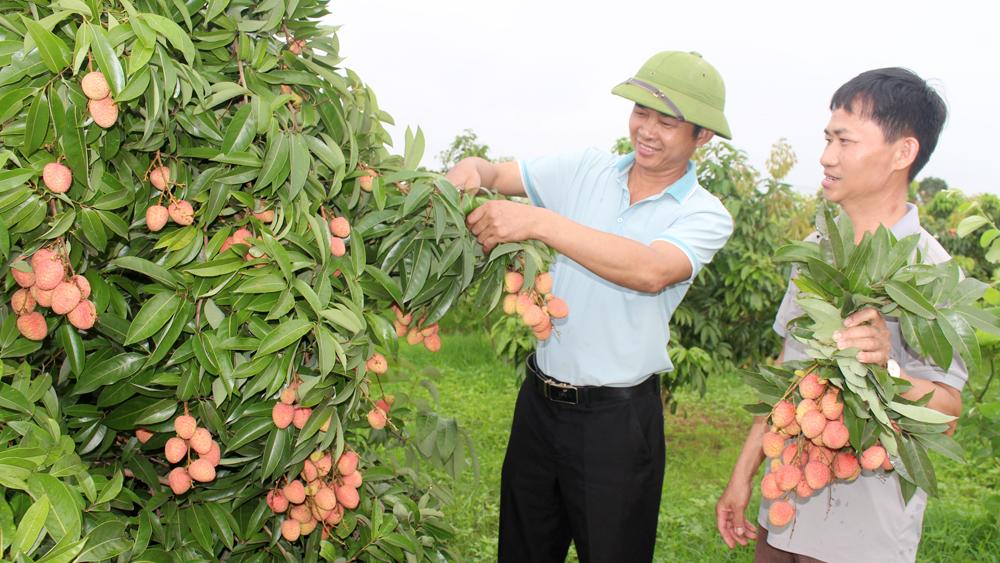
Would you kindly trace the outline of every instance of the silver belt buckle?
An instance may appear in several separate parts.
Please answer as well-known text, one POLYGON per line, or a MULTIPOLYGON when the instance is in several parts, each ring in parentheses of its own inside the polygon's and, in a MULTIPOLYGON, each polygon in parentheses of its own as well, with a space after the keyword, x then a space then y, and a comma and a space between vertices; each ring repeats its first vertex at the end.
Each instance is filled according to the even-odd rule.
POLYGON ((572 385, 548 379, 543 379, 545 386, 545 394, 546 398, 554 402, 573 405, 578 404, 578 388, 572 385))

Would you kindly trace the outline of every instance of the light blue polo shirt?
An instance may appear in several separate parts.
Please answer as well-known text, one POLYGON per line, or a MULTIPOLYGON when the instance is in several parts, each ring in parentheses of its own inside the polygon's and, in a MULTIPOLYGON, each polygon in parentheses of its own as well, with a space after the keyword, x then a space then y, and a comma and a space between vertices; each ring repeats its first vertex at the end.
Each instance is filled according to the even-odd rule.
POLYGON ((556 379, 578 385, 632 386, 651 374, 673 369, 667 351, 670 319, 697 273, 726 242, 734 227, 731 216, 720 200, 697 184, 694 164, 689 162, 686 174, 661 192, 631 205, 626 176, 635 159, 634 153, 622 157, 597 149, 552 156, 519 163, 523 183, 531 202, 583 225, 648 244, 662 239, 679 247, 692 262, 692 278, 655 293, 636 291, 607 281, 565 256, 559 254, 550 270, 554 281, 553 294, 565 300, 571 310, 567 318, 555 320, 552 336, 538 345, 537 356, 540 369, 556 379))

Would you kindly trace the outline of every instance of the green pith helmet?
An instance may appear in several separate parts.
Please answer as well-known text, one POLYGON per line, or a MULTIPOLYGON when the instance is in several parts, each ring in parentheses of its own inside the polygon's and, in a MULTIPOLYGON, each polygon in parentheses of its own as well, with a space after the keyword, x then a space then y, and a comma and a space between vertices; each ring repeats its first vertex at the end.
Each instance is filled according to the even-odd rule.
POLYGON ((721 75, 696 52, 663 51, 654 55, 640 68, 636 75, 615 87, 611 92, 642 105, 713 131, 723 138, 731 139, 731 132, 723 112, 725 103, 725 88, 721 75))

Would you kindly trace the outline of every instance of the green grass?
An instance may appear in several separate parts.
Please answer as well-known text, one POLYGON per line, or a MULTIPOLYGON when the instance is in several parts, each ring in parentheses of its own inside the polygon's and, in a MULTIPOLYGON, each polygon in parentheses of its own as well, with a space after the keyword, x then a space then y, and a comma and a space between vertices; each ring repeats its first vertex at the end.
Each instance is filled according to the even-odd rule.
MULTIPOLYGON (((445 334, 441 352, 433 356, 421 348, 403 345, 398 365, 406 371, 423 373, 424 378, 431 379, 439 392, 438 413, 455 418, 472 439, 478 456, 479 479, 469 470, 453 485, 454 497, 445 510, 457 531, 454 546, 466 561, 495 561, 500 474, 519 382, 514 377, 512 367, 497 359, 485 334, 445 334), (437 369, 422 370, 429 365, 437 369)), ((753 546, 728 551, 715 530, 714 503, 724 487, 752 417, 740 407, 753 399, 753 393, 735 375, 711 378, 704 399, 691 392, 680 393, 678 414, 666 416, 667 459, 656 545, 655 561, 753 561, 753 546)), ((1000 481, 1000 469, 984 475, 981 469, 934 456, 942 495, 931 500, 925 516, 923 541, 918 555, 918 561, 1000 561, 1000 530, 988 518, 980 503, 1000 481)), ((387 391, 429 396, 414 378, 387 382, 387 391)), ((759 500, 754 496, 751 513, 755 515, 759 500)))

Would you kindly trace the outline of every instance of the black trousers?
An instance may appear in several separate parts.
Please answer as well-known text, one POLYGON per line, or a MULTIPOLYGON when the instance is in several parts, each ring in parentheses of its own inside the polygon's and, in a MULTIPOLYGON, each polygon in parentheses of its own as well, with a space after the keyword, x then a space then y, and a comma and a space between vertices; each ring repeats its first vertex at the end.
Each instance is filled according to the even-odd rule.
POLYGON ((656 390, 628 399, 581 405, 568 405, 545 399, 537 388, 530 370, 517 398, 510 437, 502 471, 498 553, 500 562, 533 563, 564 562, 571 539, 582 563, 611 563, 650 562, 653 555, 665 464, 665 452, 662 403, 656 390))

